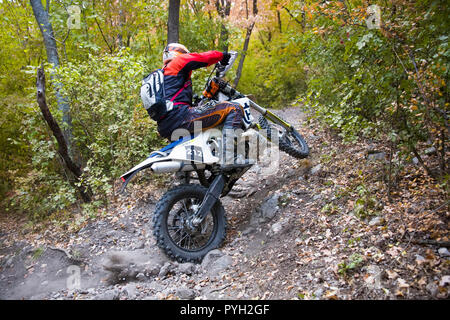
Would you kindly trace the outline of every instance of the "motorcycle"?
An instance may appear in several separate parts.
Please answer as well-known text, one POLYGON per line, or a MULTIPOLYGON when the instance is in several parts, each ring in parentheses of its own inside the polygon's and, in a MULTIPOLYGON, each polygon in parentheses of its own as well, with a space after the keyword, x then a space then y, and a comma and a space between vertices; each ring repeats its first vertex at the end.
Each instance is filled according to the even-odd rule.
MULTIPOLYGON (((130 181, 138 172, 148 168, 155 173, 177 173, 183 177, 183 184, 175 187, 166 192, 156 205, 152 221, 153 225, 153 233, 159 246, 170 259, 182 262, 200 262, 208 252, 221 246, 225 240, 227 226, 225 212, 220 200, 230 192, 236 182, 255 162, 249 162, 245 165, 226 170, 221 165, 220 150, 222 134, 220 127, 181 137, 158 151, 152 152, 148 158, 121 176, 122 183, 121 193, 130 181), (194 174, 199 183, 192 183, 194 174)), ((263 137, 268 141, 277 141, 279 149, 298 159, 306 158, 309 154, 309 148, 304 139, 294 127, 271 111, 264 108, 245 95, 233 88, 224 78, 238 55, 233 53, 228 66, 216 64, 207 81, 203 95, 198 103, 199 107, 211 101, 227 101, 239 103, 242 107, 244 112, 242 127, 244 139, 249 136, 263 137), (254 120, 251 109, 260 114, 258 121, 254 120)), ((244 147, 244 158, 249 156, 249 140, 240 141, 244 147)))

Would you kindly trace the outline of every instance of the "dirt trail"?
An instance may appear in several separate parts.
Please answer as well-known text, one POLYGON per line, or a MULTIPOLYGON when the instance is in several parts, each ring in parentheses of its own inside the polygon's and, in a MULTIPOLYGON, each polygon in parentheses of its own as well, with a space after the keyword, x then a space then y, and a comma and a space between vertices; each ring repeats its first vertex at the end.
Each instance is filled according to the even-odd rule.
MULTIPOLYGON (((381 232, 382 224, 371 225, 371 221, 364 221, 350 214, 332 215, 323 212, 322 207, 333 195, 331 188, 323 188, 332 172, 317 165, 321 155, 313 148, 326 141, 305 125, 305 116, 295 107, 276 112, 297 127, 312 147, 310 160, 297 160, 280 152, 280 165, 277 171, 262 178, 261 168, 255 166, 245 174, 229 197, 223 199, 229 225, 226 242, 220 250, 215 250, 199 265, 169 261, 155 245, 150 223, 155 204, 165 190, 136 201, 127 199, 116 213, 88 224, 77 233, 65 235, 65 247, 54 247, 55 240, 60 238, 58 234, 46 233, 39 236, 40 247, 25 241, 15 241, 14 235, 5 233, 0 234, 0 299, 261 299, 395 299, 405 297, 424 298, 445 297, 431 277, 425 279, 422 287, 411 286, 402 291, 404 296, 398 294, 398 279, 408 283, 407 262, 389 259, 385 251, 393 248, 381 232), (352 276, 353 268, 359 272, 352 276)), ((416 256, 426 256, 422 248, 414 247, 406 254, 414 261, 416 256)), ((448 258, 442 258, 441 263, 448 266, 448 258)), ((447 274, 448 267, 444 268, 443 275, 447 274)))

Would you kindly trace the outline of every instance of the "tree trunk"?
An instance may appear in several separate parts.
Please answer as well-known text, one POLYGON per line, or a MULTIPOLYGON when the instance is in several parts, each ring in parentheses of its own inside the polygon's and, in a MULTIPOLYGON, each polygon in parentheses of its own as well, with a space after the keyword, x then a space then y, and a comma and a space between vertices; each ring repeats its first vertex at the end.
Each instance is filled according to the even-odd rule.
MULTIPOLYGON (((43 37, 47 55, 47 61, 52 64, 56 69, 60 64, 57 46, 52 26, 49 20, 48 10, 50 5, 50 0, 47 1, 47 10, 44 9, 41 0, 29 0, 37 23, 43 37)), ((58 107, 58 108, 62 113, 62 120, 64 128, 64 136, 66 139, 69 152, 72 152, 71 140, 72 142, 72 135, 71 130, 72 126, 70 114, 70 106, 66 99, 61 95, 60 91, 63 87, 62 83, 55 79, 54 75, 51 75, 51 79, 54 80, 55 91, 58 107)))
MULTIPOLYGON (((248 49, 249 43, 253 28, 254 28, 255 22, 252 22, 250 26, 247 29, 246 36, 241 56, 236 74, 236 77, 234 81, 234 87, 236 88, 239 82, 240 78, 242 74, 243 66, 246 55, 248 49)), ((253 15, 255 18, 258 12, 257 5, 257 0, 253 0, 253 15)), ((248 15, 248 6, 247 8, 247 17, 248 15)), ((247 0, 246 3, 247 5, 247 0)))
POLYGON ((246 35, 242 52, 236 74, 236 77, 234 81, 234 87, 236 88, 239 82, 240 78, 242 74, 243 66, 246 55, 248 48, 251 35, 254 26, 253 22, 247 29, 246 35))
POLYGON ((122 9, 120 9, 119 12, 119 31, 117 36, 118 44, 119 48, 123 48, 123 36, 122 32, 124 23, 124 14, 122 9))
MULTIPOLYGON (((109 43, 97 19, 94 14, 94 20, 97 26, 104 41, 108 47, 108 48, 110 52, 111 53, 115 52, 114 51, 112 47, 109 43)), ((95 0, 93 0, 92 3, 92 9, 96 14, 95 3, 96 5, 95 0)))
POLYGON ((59 58, 57 50, 56 41, 54 37, 54 34, 51 23, 50 23, 47 11, 43 7, 41 0, 29 0, 32 7, 33 11, 35 17, 43 37, 43 38, 47 53, 47 58, 48 62, 53 64, 55 67, 59 67, 59 58))
POLYGON ((175 43, 179 42, 179 16, 180 4, 180 0, 169 0, 169 11, 168 20, 167 43, 175 43))
POLYGON ((124 4, 123 1, 120 1, 119 6, 119 28, 118 37, 117 35, 118 40, 119 48, 123 48, 126 43, 127 48, 129 46, 130 37, 129 32, 127 27, 127 12, 124 8, 124 4))
MULTIPOLYGON (((65 138, 61 129, 56 121, 53 117, 49 109, 46 101, 45 92, 45 75, 43 67, 38 69, 37 76, 36 84, 37 90, 37 101, 43 116, 45 120, 49 126, 58 144, 58 152, 61 157, 69 170, 75 177, 78 183, 82 174, 82 170, 72 159, 69 153, 68 147, 65 138)), ((90 192, 86 188, 82 187, 77 187, 79 191, 84 202, 89 202, 91 199, 90 192)))
POLYGON ((225 19, 230 15, 231 5, 231 0, 216 0, 216 8, 219 15, 221 19, 221 30, 220 34, 218 47, 222 50, 224 51, 228 51, 228 38, 229 34, 225 24, 225 19))
POLYGON ((281 19, 280 12, 281 11, 277 10, 277 20, 278 24, 279 32, 282 33, 282 23, 281 19))

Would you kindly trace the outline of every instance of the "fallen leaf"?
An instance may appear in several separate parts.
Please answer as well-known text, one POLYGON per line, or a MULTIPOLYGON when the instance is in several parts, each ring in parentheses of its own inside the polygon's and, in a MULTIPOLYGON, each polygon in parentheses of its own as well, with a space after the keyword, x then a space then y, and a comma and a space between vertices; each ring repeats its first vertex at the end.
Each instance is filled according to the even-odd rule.
POLYGON ((401 251, 400 248, 393 246, 393 247, 387 250, 386 249, 386 253, 387 253, 393 257, 397 257, 401 251))
POLYGON ((429 248, 426 252, 426 259, 429 260, 434 260, 436 257, 432 250, 430 249, 429 248))
POLYGON ((397 296, 399 296, 404 297, 404 293, 402 291, 398 290, 395 292, 396 297, 397 296))
POLYGON ((391 279, 396 279, 398 277, 398 273, 394 271, 388 270, 386 270, 387 275, 388 273, 388 278, 391 279))
POLYGON ((410 286, 404 279, 400 278, 399 279, 398 277, 397 282, 399 286, 399 288, 409 288, 410 286))
POLYGON ((324 298, 331 300, 337 300, 339 299, 336 294, 336 291, 327 291, 324 296, 324 298))
POLYGON ((422 277, 417 283, 419 286, 423 286, 427 284, 426 278, 424 277, 422 277))

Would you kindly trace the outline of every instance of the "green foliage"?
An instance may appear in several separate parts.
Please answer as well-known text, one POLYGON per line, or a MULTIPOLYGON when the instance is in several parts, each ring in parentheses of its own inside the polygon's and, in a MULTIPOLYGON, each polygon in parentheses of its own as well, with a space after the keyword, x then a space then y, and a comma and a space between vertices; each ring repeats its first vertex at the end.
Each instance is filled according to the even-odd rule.
POLYGON ((374 197, 373 194, 363 183, 356 188, 356 190, 359 196, 354 205, 353 214, 359 218, 364 219, 370 216, 376 215, 378 209, 378 203, 376 198, 374 197))
POLYGON ((22 175, 24 170, 27 166, 29 147, 24 140, 20 124, 22 111, 17 110, 23 108, 24 98, 12 94, 0 100, 0 113, 2 116, 0 119, 0 202, 6 195, 7 191, 11 189, 11 185, 15 175, 22 175))
POLYGON ((40 247, 35 250, 34 251, 32 257, 33 260, 36 260, 40 258, 45 251, 45 249, 41 247, 40 247))
POLYGON ((70 101, 73 116, 73 130, 75 146, 80 151, 84 165, 84 178, 95 194, 107 195, 111 191, 113 181, 133 164, 145 158, 160 142, 157 135, 155 123, 149 118, 141 103, 139 94, 140 82, 144 75, 144 68, 142 63, 127 50, 123 50, 114 55, 106 55, 98 57, 90 56, 90 60, 77 63, 69 63, 60 69, 59 74, 65 83, 69 84, 63 93, 70 101))
POLYGON ((321 212, 325 213, 327 215, 333 215, 339 213, 339 209, 336 205, 332 203, 327 203, 329 204, 326 204, 322 207, 321 212))
MULTIPOLYGON (((352 31, 348 28, 333 34, 323 40, 318 37, 305 39, 305 44, 311 52, 307 56, 308 62, 312 67, 311 73, 308 79, 308 91, 302 98, 303 102, 307 104, 312 112, 330 126, 337 129, 346 140, 355 140, 360 135, 371 135, 377 132, 377 123, 380 119, 385 107, 395 99, 389 84, 393 79, 385 79, 387 92, 383 92, 379 86, 379 82, 383 83, 384 66, 380 66, 375 63, 380 57, 369 48, 369 43, 374 46, 381 45, 382 40, 375 32, 371 31, 360 38, 361 32, 357 32, 342 45, 339 41, 352 31), (362 53, 359 49, 367 44, 366 48, 362 53), (330 61, 333 67, 330 69, 330 61)), ((385 63, 393 63, 385 59, 385 63)))
POLYGON ((360 269, 363 263, 364 259, 360 254, 355 253, 351 255, 347 261, 344 261, 339 264, 338 265, 338 273, 344 276, 356 271, 356 270, 360 269))
MULTIPOLYGON (((221 20, 215 6, 205 0, 181 2, 180 21, 180 41, 192 51, 204 51, 218 48, 223 23, 227 28, 229 49, 246 54, 242 75, 237 89, 246 94, 253 94, 258 102, 265 107, 282 108, 296 100, 302 102, 312 115, 337 132, 349 143, 363 137, 390 140, 401 159, 395 159, 397 168, 413 153, 432 145, 438 150, 442 178, 439 184, 446 185, 445 171, 448 146, 449 68, 450 51, 448 37, 450 8, 444 0, 373 2, 381 7, 382 29, 368 29, 365 23, 366 3, 359 1, 295 1, 284 4, 286 8, 257 2, 259 11, 247 53, 242 50, 248 19, 232 10, 229 19, 221 20)), ((167 4, 154 0, 98 1, 63 0, 50 2, 50 20, 53 26, 61 67, 57 72, 63 87, 62 93, 70 103, 76 160, 84 168, 83 183, 91 188, 94 194, 93 202, 83 207, 88 216, 93 216, 111 193, 116 178, 163 143, 157 135, 155 126, 142 107, 139 95, 139 87, 142 76, 161 66, 161 52, 166 43, 167 4), (81 28, 68 29, 69 5, 78 5, 81 10, 81 28)), ((32 219, 39 219, 66 210, 79 202, 79 196, 74 181, 57 153, 57 143, 44 121, 36 104, 35 87, 36 66, 45 61, 46 54, 41 34, 28 1, 0 1, 0 4, 0 161, 0 205, 6 196, 12 208, 27 212, 32 219)), ((376 213, 377 209, 368 189, 361 183, 354 213, 362 218, 376 213)), ((46 95, 53 115, 61 124, 61 115, 57 109, 55 94, 50 78, 50 67, 46 66, 48 83, 46 95)), ((193 73, 193 91, 200 95, 211 69, 202 68, 193 73)), ((331 204, 322 210, 330 215, 339 210, 331 204)), ((320 162, 332 162, 332 155, 323 155, 320 162)), ((235 76, 237 64, 227 76, 230 82, 235 76)), ((345 196, 353 191, 345 188, 340 196, 345 196)))
POLYGON ((351 9, 347 9, 338 2, 330 2, 321 6, 321 14, 313 14, 311 22, 315 27, 295 36, 295 40, 304 52, 304 61, 309 67, 307 82, 308 90, 300 95, 300 99, 313 114, 329 126, 337 130, 346 141, 354 141, 362 136, 374 138, 390 137, 399 149, 404 157, 408 157, 413 149, 418 149, 418 144, 428 141, 437 146, 448 142, 444 133, 448 124, 442 114, 448 111, 448 78, 450 51, 448 45, 448 20, 449 8, 444 1, 425 1, 413 3, 399 1, 395 7, 387 2, 377 1, 382 13, 382 29, 368 29, 363 19, 357 17, 359 13, 363 12, 367 9, 356 1, 347 1, 351 9))
POLYGON ((350 247, 354 246, 355 245, 359 242, 361 241, 361 237, 356 237, 358 238, 353 238, 348 240, 348 242, 347 242, 350 247))
POLYGON ((9 209, 14 209, 27 212, 30 219, 34 220, 38 220, 46 216, 50 213, 64 209, 76 202, 77 196, 75 191, 68 181, 66 174, 63 169, 61 161, 56 151, 56 143, 48 131, 38 110, 37 106, 23 105, 22 110, 23 119, 16 124, 20 127, 21 134, 17 137, 19 145, 27 145, 28 156, 23 155, 23 159, 29 160, 23 164, 21 170, 7 170, 14 191, 13 195, 9 198, 9 209))
POLYGON ((193 14, 188 10, 186 10, 181 12, 180 22, 183 27, 180 31, 180 42, 183 43, 189 44, 189 50, 192 52, 200 52, 215 49, 216 45, 215 41, 217 36, 220 32, 220 24, 215 21, 216 20, 209 19, 205 13, 201 11, 197 14, 193 14))
POLYGON ((244 62, 244 71, 237 89, 246 94, 253 94, 258 102, 267 107, 276 108, 281 108, 285 107, 293 101, 298 94, 306 90, 306 73, 304 69, 304 65, 300 58, 300 53, 295 47, 297 45, 289 40, 289 34, 281 34, 277 37, 272 39, 270 45, 264 45, 258 42, 253 42, 249 50, 250 51, 244 62))
MULTIPOLYGON (((139 94, 140 82, 144 73, 144 68, 140 60, 130 54, 130 50, 123 50, 114 55, 90 56, 89 60, 77 63, 68 63, 58 70, 59 79, 65 84, 63 94, 70 102, 73 121, 74 146, 81 156, 78 160, 83 166, 83 181, 94 193, 93 205, 98 206, 105 202, 119 176, 135 164, 146 158, 151 151, 159 147, 161 142, 157 135, 155 124, 148 116, 141 103, 139 94)), ((30 217, 34 219, 42 218, 53 212, 66 209, 77 201, 77 191, 68 172, 64 171, 64 167, 56 152, 57 148, 56 142, 46 127, 35 105, 33 111, 28 113, 22 129, 31 148, 32 160, 32 168, 27 175, 14 179, 16 193, 11 204, 29 213, 30 217)), ((49 95, 49 105, 55 105, 53 96, 49 95)), ((92 208, 88 207, 86 212, 92 212, 92 208)), ((53 114, 58 115, 57 110, 52 110, 53 114)))

